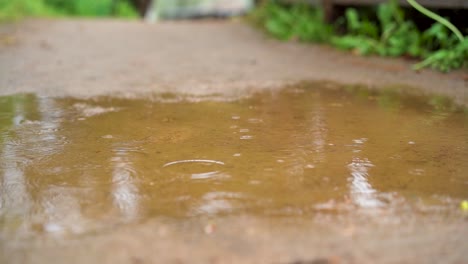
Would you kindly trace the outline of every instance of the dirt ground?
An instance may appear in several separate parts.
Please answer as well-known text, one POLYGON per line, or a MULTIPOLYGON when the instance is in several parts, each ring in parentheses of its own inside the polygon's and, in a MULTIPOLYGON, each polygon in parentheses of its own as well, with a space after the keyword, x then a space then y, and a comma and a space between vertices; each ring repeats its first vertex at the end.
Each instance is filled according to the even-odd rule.
MULTIPOLYGON (((152 93, 171 92, 194 94, 220 94, 228 96, 240 96, 263 89, 268 89, 299 81, 324 80, 340 83, 362 84, 372 88, 378 88, 397 85, 425 93, 437 93, 451 97, 461 104, 468 105, 467 73, 462 71, 446 74, 426 70, 419 72, 410 71, 411 62, 399 59, 365 58, 334 50, 328 47, 275 41, 240 21, 167 22, 151 25, 138 22, 128 22, 109 20, 32 20, 17 24, 0 26, 0 95, 28 92, 49 96, 91 97, 105 95, 132 97, 145 96, 152 93)), ((314 219, 259 219, 246 216, 235 216, 217 219, 202 218, 179 222, 152 220, 120 226, 110 226, 103 233, 65 237, 40 237, 29 242, 0 240, 0 263, 284 263, 311 264, 334 263, 468 263, 468 219, 466 214, 442 214, 437 217, 420 214, 402 214, 397 218, 375 213, 357 212, 353 217, 319 213, 314 219)))
POLYGON ((412 62, 397 59, 365 58, 334 50, 328 47, 279 42, 271 39, 241 21, 169 22, 151 25, 138 22, 129 22, 109 20, 93 21, 82 20, 56 21, 35 20, 0 27, 0 94, 31 92, 45 95, 85 97, 108 94, 130 96, 167 91, 197 94, 218 93, 243 95, 246 91, 281 86, 285 83, 307 80, 326 80, 341 83, 358 83, 371 87, 398 85, 420 88, 423 92, 446 94, 463 104, 468 104, 468 92, 467 73, 462 71, 449 74, 436 73, 430 70, 415 72, 410 70, 412 62))

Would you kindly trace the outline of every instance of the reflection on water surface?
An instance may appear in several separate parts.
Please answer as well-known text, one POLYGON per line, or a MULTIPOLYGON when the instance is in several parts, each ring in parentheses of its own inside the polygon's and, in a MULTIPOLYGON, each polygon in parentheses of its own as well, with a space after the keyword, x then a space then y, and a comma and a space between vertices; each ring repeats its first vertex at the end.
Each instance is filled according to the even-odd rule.
POLYGON ((370 212, 403 208, 414 211, 437 208, 436 212, 454 210, 459 200, 468 198, 468 162, 468 120, 465 114, 443 99, 410 98, 393 92, 373 93, 358 88, 338 89, 318 89, 317 85, 302 85, 277 91, 268 91, 234 101, 222 101, 205 98, 181 98, 174 94, 169 102, 163 97, 159 100, 133 100, 102 98, 94 100, 58 99, 28 95, 0 97, 0 224, 3 236, 24 236, 47 233, 56 234, 81 233, 99 229, 113 224, 134 222, 150 218, 165 217, 181 220, 198 216, 220 217, 224 215, 245 214, 256 216, 308 217, 318 213, 345 214, 350 211, 363 210, 370 212))

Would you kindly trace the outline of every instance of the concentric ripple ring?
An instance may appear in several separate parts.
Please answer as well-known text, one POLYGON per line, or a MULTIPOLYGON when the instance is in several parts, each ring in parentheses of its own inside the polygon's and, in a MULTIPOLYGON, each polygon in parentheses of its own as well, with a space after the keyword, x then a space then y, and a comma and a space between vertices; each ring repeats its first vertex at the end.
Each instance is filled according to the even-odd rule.
POLYGON ((221 165, 225 165, 225 163, 221 161, 204 159, 191 159, 187 160, 180 160, 167 163, 162 166, 163 168, 166 167, 173 165, 188 163, 208 163, 221 165))

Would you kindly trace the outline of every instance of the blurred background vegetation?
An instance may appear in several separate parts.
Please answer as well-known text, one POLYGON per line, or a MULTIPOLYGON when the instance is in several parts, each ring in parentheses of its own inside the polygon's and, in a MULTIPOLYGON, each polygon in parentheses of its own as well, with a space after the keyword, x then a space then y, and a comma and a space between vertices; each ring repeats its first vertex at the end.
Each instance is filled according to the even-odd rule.
POLYGON ((372 55, 396 57, 400 56, 421 61, 413 66, 417 70, 428 67, 444 72, 462 68, 468 68, 468 41, 466 23, 466 16, 454 15, 450 18, 460 21, 461 29, 457 30, 448 20, 428 10, 423 10, 411 7, 407 8, 402 8, 396 0, 389 0, 375 6, 359 7, 348 6, 343 11, 342 15, 330 24, 325 21, 323 8, 296 1, 292 2, 269 0, 264 0, 251 15, 251 20, 258 26, 276 38, 287 41, 296 41, 322 43, 326 43, 339 49, 348 50, 360 55, 372 55), (428 15, 429 11, 433 15, 428 15), (433 17, 438 17, 435 21, 433 17))
MULTIPOLYGON (((269 0, 256 0, 257 5, 249 17, 258 26, 276 38, 286 41, 298 41, 328 44, 340 49, 349 50, 359 55, 398 56, 421 60, 414 68, 418 69, 429 67, 445 72, 462 68, 468 68, 468 45, 466 12, 449 18, 461 22, 455 24, 461 27, 458 34, 445 23, 436 21, 414 8, 401 8, 397 1, 389 0, 378 5, 361 8, 348 6, 333 23, 325 22, 323 7, 302 3, 305 1, 269 0)), ((135 0, 0 0, 0 22, 16 20, 28 17, 63 17, 67 16, 135 18, 139 17, 135 0)), ((185 1, 194 4, 202 4, 206 0, 165 0, 165 4, 179 5, 185 1)))
POLYGON ((54 17, 73 16, 96 17, 106 17, 113 16, 125 18, 134 18, 138 17, 138 13, 128 0, 0 0, 0 21, 9 21, 21 19, 27 17, 54 17))

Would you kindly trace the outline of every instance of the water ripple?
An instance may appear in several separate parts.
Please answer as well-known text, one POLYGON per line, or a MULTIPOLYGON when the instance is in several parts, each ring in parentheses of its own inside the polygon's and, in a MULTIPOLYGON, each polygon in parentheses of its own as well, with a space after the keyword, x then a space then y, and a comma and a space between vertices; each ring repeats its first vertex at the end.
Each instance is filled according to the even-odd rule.
POLYGON ((166 167, 179 164, 190 163, 208 163, 212 164, 225 165, 225 163, 221 161, 204 159, 190 159, 188 160, 181 160, 170 162, 167 163, 162 166, 163 168, 166 167))

